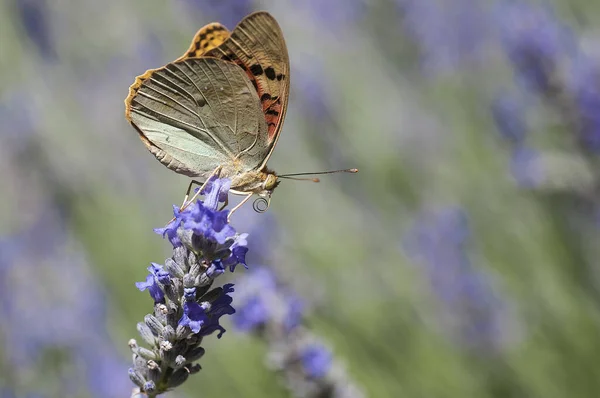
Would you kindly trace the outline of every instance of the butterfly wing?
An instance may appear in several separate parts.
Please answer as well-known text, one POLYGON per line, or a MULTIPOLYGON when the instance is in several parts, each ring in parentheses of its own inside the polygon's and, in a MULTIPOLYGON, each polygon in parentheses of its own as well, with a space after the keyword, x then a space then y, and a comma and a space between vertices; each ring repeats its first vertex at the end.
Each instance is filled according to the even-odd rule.
MULTIPOLYGON (((288 53, 281 29, 274 17, 266 12, 256 12, 243 19, 223 42, 214 48, 209 49, 210 45, 206 46, 207 50, 203 54, 233 62, 242 67, 249 77, 257 92, 268 128, 266 140, 256 143, 264 149, 259 169, 264 167, 278 140, 284 120, 288 102, 290 82, 289 76, 290 70, 288 53)), ((196 47, 193 42, 186 56, 191 55, 196 47)), ((225 37, 223 31, 219 30, 220 39, 225 37)), ((209 43, 216 44, 216 39, 209 43)))
POLYGON ((232 175, 259 167, 264 150, 258 143, 268 140, 268 128, 261 111, 261 103, 253 84, 243 70, 233 63, 210 57, 181 59, 156 70, 151 70, 138 77, 130 88, 125 115, 138 132, 142 140, 159 161, 176 172, 190 176, 206 176, 218 166, 223 166, 223 175, 232 175))
POLYGON ((197 58, 203 56, 209 51, 219 46, 230 36, 230 33, 226 27, 219 23, 210 23, 199 30, 194 37, 190 46, 186 53, 177 60, 181 60, 187 58, 197 58))
MULTIPOLYGON (((186 53, 175 62, 162 68, 151 70, 136 78, 125 101, 127 118, 137 130, 142 140, 150 150, 164 165, 180 173, 195 176, 214 170, 217 166, 232 161, 230 156, 234 153, 235 165, 239 170, 263 169, 277 142, 284 120, 289 94, 289 57, 281 29, 275 19, 265 11, 248 15, 231 33, 220 23, 210 23, 198 31, 186 53), (187 110, 181 107, 194 91, 193 87, 179 89, 172 81, 165 83, 173 93, 163 91, 160 97, 153 98, 157 102, 153 105, 151 92, 142 99, 139 93, 141 86, 147 87, 143 91, 161 89, 156 87, 175 72, 171 66, 183 61, 204 56, 209 56, 236 63, 245 72, 258 97, 263 114, 264 123, 260 123, 256 131, 244 127, 244 132, 233 132, 229 138, 222 130, 213 133, 221 138, 221 145, 212 148, 211 140, 198 144, 198 133, 189 126, 177 126, 177 116, 173 117, 168 109, 163 109, 163 114, 157 114, 157 103, 167 101, 162 107, 183 109, 189 114, 187 110), (238 144, 238 134, 253 135, 255 139, 250 147, 238 144), (181 147, 173 148, 173 140, 177 140, 181 147), (178 101, 176 94, 185 98, 178 101), (163 97, 167 94, 171 95, 172 99, 163 97), (192 135, 188 138, 182 131, 192 135), (192 143, 179 142, 186 139, 192 143), (144 111, 143 106, 150 107, 144 111), (176 137, 170 138, 173 133, 176 137)), ((225 121, 220 121, 232 131, 235 127, 225 121)), ((218 114, 214 114, 211 120, 220 120, 218 114)), ((179 79, 189 79, 179 73, 179 79)), ((203 113, 194 116, 198 120, 203 113)), ((228 103, 236 101, 231 98, 228 103)))

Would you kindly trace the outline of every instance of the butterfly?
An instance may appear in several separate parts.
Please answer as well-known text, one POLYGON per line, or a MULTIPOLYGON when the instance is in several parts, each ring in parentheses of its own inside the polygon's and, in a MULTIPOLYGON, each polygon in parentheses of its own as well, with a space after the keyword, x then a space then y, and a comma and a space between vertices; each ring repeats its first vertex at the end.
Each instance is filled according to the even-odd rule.
MULTIPOLYGON (((152 69, 137 77, 129 89, 129 94, 125 100, 125 116, 151 153, 164 165, 175 172, 189 176, 203 178, 205 182, 214 175, 231 179, 230 193, 246 196, 230 213, 236 210, 255 194, 268 199, 283 177, 267 168, 267 162, 271 156, 280 136, 287 108, 290 88, 290 66, 288 52, 281 28, 273 16, 263 11, 247 15, 231 32, 219 23, 208 24, 198 31, 186 53, 175 61, 157 69, 152 69)), ((188 201, 184 200, 183 208, 194 199, 188 201)))

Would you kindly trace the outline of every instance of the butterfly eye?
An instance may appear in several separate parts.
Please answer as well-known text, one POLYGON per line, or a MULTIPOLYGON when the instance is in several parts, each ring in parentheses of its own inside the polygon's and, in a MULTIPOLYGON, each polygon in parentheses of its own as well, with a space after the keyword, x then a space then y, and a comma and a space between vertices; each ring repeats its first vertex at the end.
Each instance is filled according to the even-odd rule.
POLYGON ((269 174, 265 180, 264 185, 263 184, 264 189, 270 191, 274 190, 279 183, 276 176, 273 174, 269 174))

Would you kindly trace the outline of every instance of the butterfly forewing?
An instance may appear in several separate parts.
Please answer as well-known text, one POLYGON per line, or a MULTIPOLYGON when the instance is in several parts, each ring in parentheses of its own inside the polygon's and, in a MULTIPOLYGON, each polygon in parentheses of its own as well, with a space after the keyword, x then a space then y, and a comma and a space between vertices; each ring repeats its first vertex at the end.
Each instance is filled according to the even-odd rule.
POLYGON ((268 127, 268 140, 269 152, 263 161, 261 166, 264 166, 277 141, 284 119, 288 101, 290 80, 289 75, 290 70, 288 53, 281 29, 275 19, 269 14, 265 12, 258 12, 250 15, 241 21, 226 40, 215 48, 205 52, 205 54, 237 63, 245 70, 254 85, 260 99, 262 108, 268 127))
POLYGON ((223 174, 230 175, 258 168, 269 153, 267 125, 262 113, 260 99, 249 78, 237 64, 210 57, 181 59, 156 70, 147 72, 139 83, 130 101, 129 117, 148 147, 163 164, 180 173, 192 176, 206 176, 218 166, 224 166, 223 174))

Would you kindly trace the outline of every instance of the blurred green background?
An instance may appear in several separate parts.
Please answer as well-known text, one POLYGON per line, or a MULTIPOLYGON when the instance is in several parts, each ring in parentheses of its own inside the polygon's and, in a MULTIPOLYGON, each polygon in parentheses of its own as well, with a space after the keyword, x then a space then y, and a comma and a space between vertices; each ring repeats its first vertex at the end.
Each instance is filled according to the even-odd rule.
MULTIPOLYGON (((248 204, 235 214, 232 223, 238 232, 249 232, 249 264, 270 266, 310 305, 310 328, 327 342, 354 381, 371 397, 597 397, 600 393, 600 293, 597 140, 600 135, 598 77, 600 3, 588 1, 362 0, 303 1, 181 0, 84 1, 0 0, 0 282, 0 397, 124 397, 130 394, 128 338, 137 337, 136 323, 152 310, 152 300, 133 285, 144 279, 149 262, 163 263, 172 246, 151 230, 170 220, 172 204, 180 204, 189 179, 167 170, 148 152, 124 117, 123 101, 135 76, 180 57, 199 27, 216 20, 231 28, 250 11, 267 10, 277 18, 284 32, 290 56, 292 89, 285 127, 269 166, 280 174, 357 167, 359 174, 325 176, 320 184, 284 181, 274 194, 268 213, 256 214, 248 204)), ((226 335, 206 338, 202 370, 171 396, 233 397, 294 396, 265 365, 265 343, 235 331, 225 319, 226 335)), ((243 276, 245 269, 239 268, 229 279, 243 276)))

